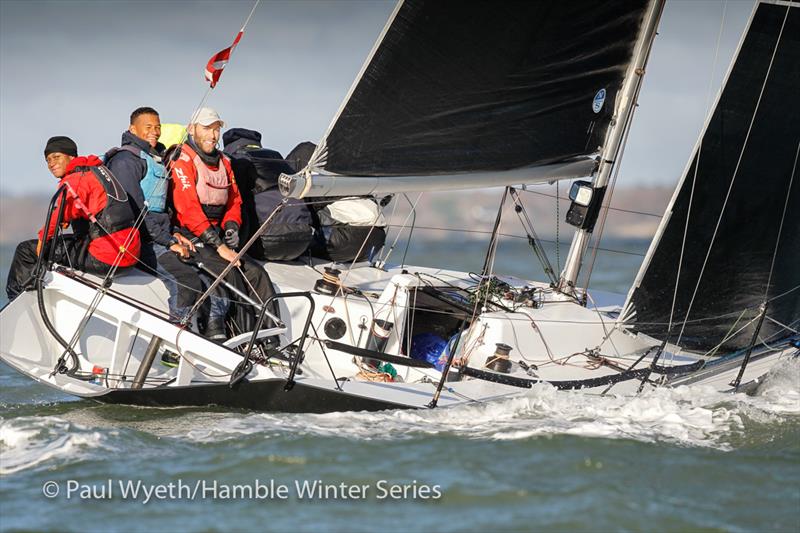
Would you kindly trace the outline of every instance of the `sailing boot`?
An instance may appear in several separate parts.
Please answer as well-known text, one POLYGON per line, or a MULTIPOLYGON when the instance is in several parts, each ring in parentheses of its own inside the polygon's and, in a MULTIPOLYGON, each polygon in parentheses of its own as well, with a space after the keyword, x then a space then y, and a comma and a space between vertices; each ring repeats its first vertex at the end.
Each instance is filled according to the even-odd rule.
POLYGON ((219 342, 225 341, 227 338, 224 319, 220 318, 209 318, 205 332, 205 338, 219 342))
POLYGON ((174 368, 178 366, 180 360, 180 356, 176 353, 170 350, 165 350, 161 357, 161 363, 162 365, 170 368, 174 368))

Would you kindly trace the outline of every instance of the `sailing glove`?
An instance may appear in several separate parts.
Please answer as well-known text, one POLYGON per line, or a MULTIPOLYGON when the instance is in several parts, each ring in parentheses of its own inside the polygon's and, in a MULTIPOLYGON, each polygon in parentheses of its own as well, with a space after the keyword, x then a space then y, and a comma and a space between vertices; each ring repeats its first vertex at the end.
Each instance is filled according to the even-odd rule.
POLYGON ((235 222, 230 221, 225 224, 224 241, 227 246, 232 249, 237 249, 239 245, 239 225, 235 222))
POLYGON ((201 241, 205 244, 216 248, 222 245, 222 241, 213 226, 205 230, 200 236, 201 241))

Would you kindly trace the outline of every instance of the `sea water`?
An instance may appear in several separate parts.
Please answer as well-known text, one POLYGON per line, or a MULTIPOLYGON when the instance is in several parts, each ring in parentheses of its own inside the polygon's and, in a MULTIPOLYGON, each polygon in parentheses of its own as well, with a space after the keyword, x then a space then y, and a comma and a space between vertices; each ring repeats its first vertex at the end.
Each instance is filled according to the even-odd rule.
MULTIPOLYGON (((224 531, 375 531, 619 530, 800 531, 800 362, 788 360, 776 367, 754 396, 720 394, 702 386, 650 391, 638 397, 599 397, 538 386, 521 398, 444 410, 304 415, 206 409, 159 409, 101 405, 72 398, 33 382, 0 364, 0 526, 1 530, 224 531)), ((410 263, 478 270, 482 263, 480 247, 419 243, 407 258, 410 263)), ((598 261, 592 286, 624 293, 635 274, 642 256, 608 253, 598 261)), ((514 246, 500 249, 496 270, 541 279, 529 250, 514 246)), ((621 242, 616 247, 641 252, 647 243, 621 242)), ((10 256, 3 249, 1 276, 5 280, 10 256)))

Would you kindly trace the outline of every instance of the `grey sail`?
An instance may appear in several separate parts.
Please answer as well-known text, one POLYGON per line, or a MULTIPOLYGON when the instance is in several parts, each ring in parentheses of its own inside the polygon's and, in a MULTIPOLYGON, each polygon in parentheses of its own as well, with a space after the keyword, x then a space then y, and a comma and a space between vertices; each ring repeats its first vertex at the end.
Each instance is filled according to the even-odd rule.
MULTIPOLYGON (((378 178, 393 177, 400 188, 411 187, 423 180, 428 186, 454 187, 443 177, 469 173, 462 188, 495 183, 491 179, 508 174, 515 183, 590 175, 595 166, 594 156, 603 143, 613 115, 618 95, 628 71, 650 3, 646 0, 618 2, 473 2, 404 0, 398 6, 361 73, 311 161, 308 172, 350 178, 351 187, 381 188, 378 178)), ((311 195, 324 194, 325 190, 314 190, 311 195)))
POLYGON ((766 317, 759 333, 762 339, 775 340, 795 334, 800 319, 800 182, 797 175, 797 159, 800 142, 800 3, 794 2, 758 3, 715 107, 635 283, 623 316, 634 330, 696 350, 739 350, 751 344, 762 304, 767 303, 766 317))

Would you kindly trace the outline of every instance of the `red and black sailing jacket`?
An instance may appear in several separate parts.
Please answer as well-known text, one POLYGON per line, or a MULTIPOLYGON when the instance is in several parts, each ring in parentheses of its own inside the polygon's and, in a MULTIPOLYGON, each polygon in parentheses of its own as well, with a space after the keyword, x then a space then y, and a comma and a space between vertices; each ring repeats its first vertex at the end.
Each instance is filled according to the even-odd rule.
POLYGON ((181 147, 181 155, 170 167, 172 179, 172 198, 177 218, 178 224, 197 236, 201 235, 211 226, 224 226, 226 222, 232 221, 241 227, 241 197, 235 181, 230 161, 224 154, 219 154, 219 163, 216 167, 209 165, 185 142, 181 147))
MULTIPOLYGON (((67 223, 80 219, 85 219, 90 221, 88 252, 96 259, 106 264, 127 267, 135 264, 140 255, 141 244, 139 230, 134 228, 135 218, 125 191, 98 157, 92 155, 74 158, 67 167, 65 176, 59 181, 59 186, 65 186, 67 191, 62 222, 67 223)), ((48 224, 47 239, 51 238, 54 234, 61 202, 60 197, 48 224)), ((38 234, 41 241, 44 227, 38 234)))

